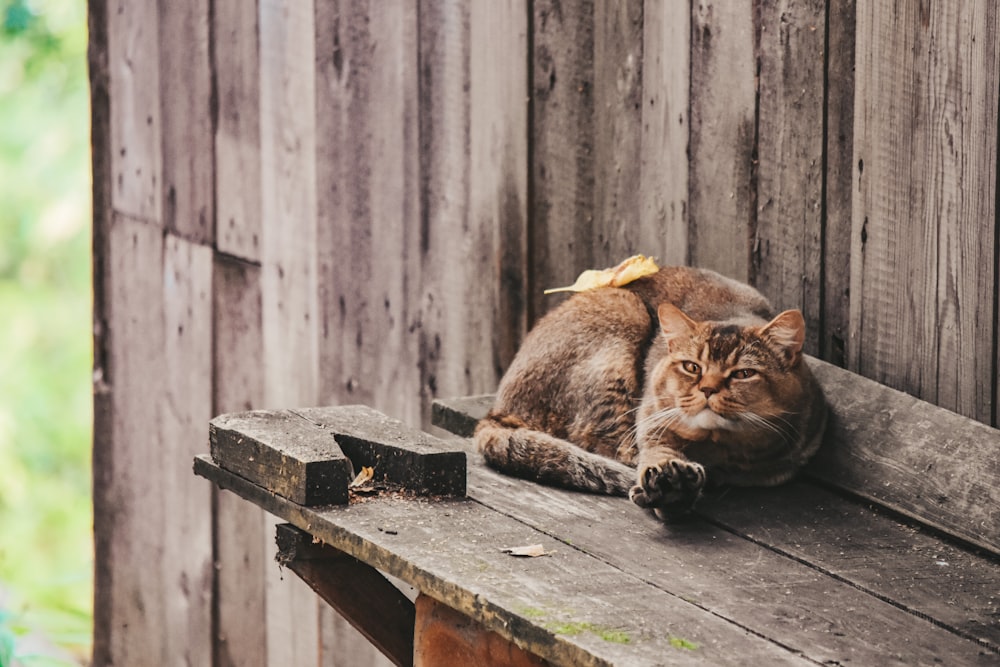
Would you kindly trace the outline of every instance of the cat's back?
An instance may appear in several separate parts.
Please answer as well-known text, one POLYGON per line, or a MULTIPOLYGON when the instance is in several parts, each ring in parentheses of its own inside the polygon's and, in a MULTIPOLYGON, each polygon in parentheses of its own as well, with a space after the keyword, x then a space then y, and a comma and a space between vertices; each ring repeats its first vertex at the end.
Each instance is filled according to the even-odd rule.
POLYGON ((755 320, 770 320, 774 315, 772 306, 766 298, 751 286, 706 269, 677 266, 661 267, 657 273, 642 278, 626 286, 654 310, 665 301, 676 306, 692 319, 706 321, 755 320))

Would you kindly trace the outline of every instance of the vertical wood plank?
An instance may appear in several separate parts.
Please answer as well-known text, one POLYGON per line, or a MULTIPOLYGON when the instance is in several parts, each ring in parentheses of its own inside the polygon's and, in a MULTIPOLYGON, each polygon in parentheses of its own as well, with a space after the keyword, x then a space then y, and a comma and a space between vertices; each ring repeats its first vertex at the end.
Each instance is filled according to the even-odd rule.
POLYGON ((828 3, 827 17, 826 79, 825 178, 823 237, 823 302, 820 348, 820 357, 840 367, 845 367, 849 337, 851 241, 851 202, 853 167, 855 52, 855 0, 834 0, 828 3))
POLYGON ((814 356, 819 350, 821 312, 823 120, 826 0, 781 0, 760 4, 756 20, 759 98, 757 127, 756 210, 756 236, 753 240, 752 274, 758 287, 778 310, 800 308, 806 320, 805 350, 814 356))
POLYGON ((641 132, 640 157, 638 249, 655 256, 665 265, 683 265, 688 263, 688 162, 690 89, 691 5, 688 0, 646 0, 643 14, 643 44, 641 132))
MULTIPOLYGON (((132 401, 152 401, 161 412, 161 430, 152 447, 141 440, 128 442, 129 447, 147 449, 141 455, 149 461, 139 468, 145 477, 160 477, 161 496, 151 498, 139 491, 142 504, 157 503, 165 516, 157 537, 159 548, 144 558, 158 560, 163 598, 150 602, 164 606, 163 625, 153 637, 136 634, 133 639, 147 644, 147 656, 156 654, 149 650, 159 642, 159 664, 210 665, 212 658, 212 592, 214 575, 211 508, 212 486, 192 475, 191 462, 195 455, 204 452, 208 422, 212 417, 212 249, 168 234, 164 241, 162 268, 163 337, 162 374, 143 378, 148 383, 155 376, 155 385, 162 388, 162 398, 142 391, 132 401)), ((149 353, 144 336, 132 339, 149 353)), ((144 568, 133 564, 141 575, 150 576, 144 568)))
POLYGON ((756 97, 752 3, 748 0, 726 2, 698 1, 692 4, 691 43, 691 91, 689 258, 693 265, 718 271, 733 278, 746 281, 750 279, 750 240, 755 230, 754 177, 753 168, 756 128, 756 97))
POLYGON ((356 402, 367 404, 409 423, 420 424, 420 375, 417 340, 420 257, 420 214, 417 14, 415 5, 373 2, 325 2, 317 4, 317 124, 317 173, 321 187, 318 194, 318 265, 321 312, 320 393, 323 403, 356 402))
POLYGON ((468 283, 467 305, 476 304, 489 313, 469 311, 466 317, 469 344, 465 351, 469 379, 468 394, 491 391, 516 352, 527 330, 528 192, 528 25, 529 3, 525 0, 503 0, 496 2, 471 2, 470 9, 470 99, 470 130, 469 221, 472 226, 473 274, 468 283), (483 341, 491 341, 488 355, 483 341))
MULTIPOLYGON (((267 569, 275 567, 266 557, 263 511, 228 492, 215 490, 215 555, 218 568, 214 590, 216 609, 215 613, 214 666, 219 667, 262 667, 267 664, 266 619, 265 575, 267 569)), ((261 364, 252 362, 261 358, 263 351, 260 267, 232 257, 216 255, 213 286, 214 300, 214 356, 212 370, 215 388, 213 403, 215 414, 263 408, 264 378, 261 364)), ((219 191, 219 201, 236 194, 219 191)))
POLYGON ((858 15, 854 217, 850 367, 872 378, 984 422, 992 418, 994 295, 996 278, 994 224, 983 227, 983 220, 995 221, 998 52, 998 14, 993 4, 971 0, 934 7, 868 5, 858 15))
MULTIPOLYGON (((316 227, 316 168, 314 11, 313 3, 296 0, 263 0, 259 3, 260 49, 260 102, 262 199, 261 268, 262 337, 265 380, 264 402, 271 408, 314 405, 318 398, 316 227)), ((294 577, 283 577, 273 565, 266 571, 267 631, 268 665, 315 665, 319 658, 318 607, 312 591, 294 577)), ((275 520, 266 518, 262 546, 273 564, 275 520)))
POLYGON ((112 0, 107 13, 108 29, 107 33, 110 103, 110 158, 113 183, 111 192, 113 209, 136 218, 161 221, 161 121, 157 8, 155 3, 135 3, 124 0, 112 0))
POLYGON ((257 1, 249 3, 244 0, 214 0, 212 33, 218 120, 215 136, 216 224, 216 244, 219 251, 245 259, 259 261, 261 228, 260 175, 260 76, 257 1))
POLYGON ((562 299, 541 294, 544 289, 570 283, 582 269, 592 267, 594 256, 594 71, 593 54, 594 32, 594 0, 564 3, 553 0, 536 0, 533 5, 531 157, 530 247, 529 321, 536 319, 562 299))
POLYGON ((593 88, 594 144, 592 157, 594 178, 593 227, 593 262, 595 267, 610 266, 637 252, 653 255, 658 253, 658 248, 647 248, 640 245, 639 205, 643 51, 643 0, 595 0, 593 24, 593 88))
MULTIPOLYGON (((471 302, 469 286, 483 267, 472 253, 482 251, 473 245, 474 230, 469 221, 470 155, 469 3, 465 0, 425 0, 418 5, 420 176, 420 287, 417 335, 420 376, 420 415, 429 423, 430 403, 439 391, 452 395, 470 393, 473 382, 471 363, 472 346, 481 344, 490 337, 480 338, 468 326, 468 322, 492 323, 491 304, 471 302)), ((487 350, 479 350, 483 360, 488 362, 487 350)))
POLYGON ((209 41, 209 4, 201 0, 159 0, 159 75, 161 116, 163 219, 165 227, 180 236, 204 244, 210 244, 214 241, 213 140, 212 115, 212 77, 209 41))
POLYGON ((162 656, 169 639, 163 629, 165 624, 164 583, 160 576, 157 552, 162 544, 165 513, 162 476, 158 475, 159 455, 147 456, 142 444, 158 441, 161 415, 156 387, 150 387, 150 378, 161 378, 166 372, 164 356, 149 354, 150 349, 162 350, 164 343, 162 288, 163 233, 160 227, 114 215, 105 231, 106 253, 103 257, 104 342, 107 350, 103 367, 95 368, 95 376, 101 380, 97 387, 94 453, 95 577, 95 664, 150 664, 162 656), (138 562, 151 565, 153 573, 137 566, 138 562))

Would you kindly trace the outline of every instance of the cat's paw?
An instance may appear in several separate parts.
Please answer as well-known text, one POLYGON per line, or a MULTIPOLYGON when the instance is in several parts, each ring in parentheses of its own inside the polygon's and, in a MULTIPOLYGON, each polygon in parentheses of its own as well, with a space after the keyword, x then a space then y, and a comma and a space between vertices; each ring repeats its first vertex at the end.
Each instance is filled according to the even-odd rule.
POLYGON ((706 475, 704 467, 697 463, 678 458, 674 458, 643 468, 639 474, 638 483, 629 491, 629 498, 640 507, 655 510, 660 519, 665 519, 672 515, 689 511, 699 497, 706 482, 706 475))

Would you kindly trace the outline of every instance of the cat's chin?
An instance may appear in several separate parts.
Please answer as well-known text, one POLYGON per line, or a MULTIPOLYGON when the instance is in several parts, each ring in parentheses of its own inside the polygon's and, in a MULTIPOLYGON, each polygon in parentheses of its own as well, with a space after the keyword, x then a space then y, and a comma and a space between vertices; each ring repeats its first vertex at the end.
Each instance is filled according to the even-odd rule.
POLYGON ((739 429, 739 422, 725 417, 715 412, 709 408, 707 406, 695 415, 685 416, 684 425, 690 428, 708 431, 721 430, 728 430, 730 431, 739 429))

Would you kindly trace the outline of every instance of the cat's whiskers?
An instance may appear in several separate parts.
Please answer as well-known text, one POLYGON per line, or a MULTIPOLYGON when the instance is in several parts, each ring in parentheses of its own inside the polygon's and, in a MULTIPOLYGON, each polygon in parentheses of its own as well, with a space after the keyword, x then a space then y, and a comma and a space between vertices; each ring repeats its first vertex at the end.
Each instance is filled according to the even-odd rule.
POLYGON ((779 436, 784 440, 789 442, 793 442, 797 440, 799 436, 798 429, 790 422, 779 415, 768 418, 752 412, 743 412, 738 415, 739 419, 750 425, 773 433, 779 436))

